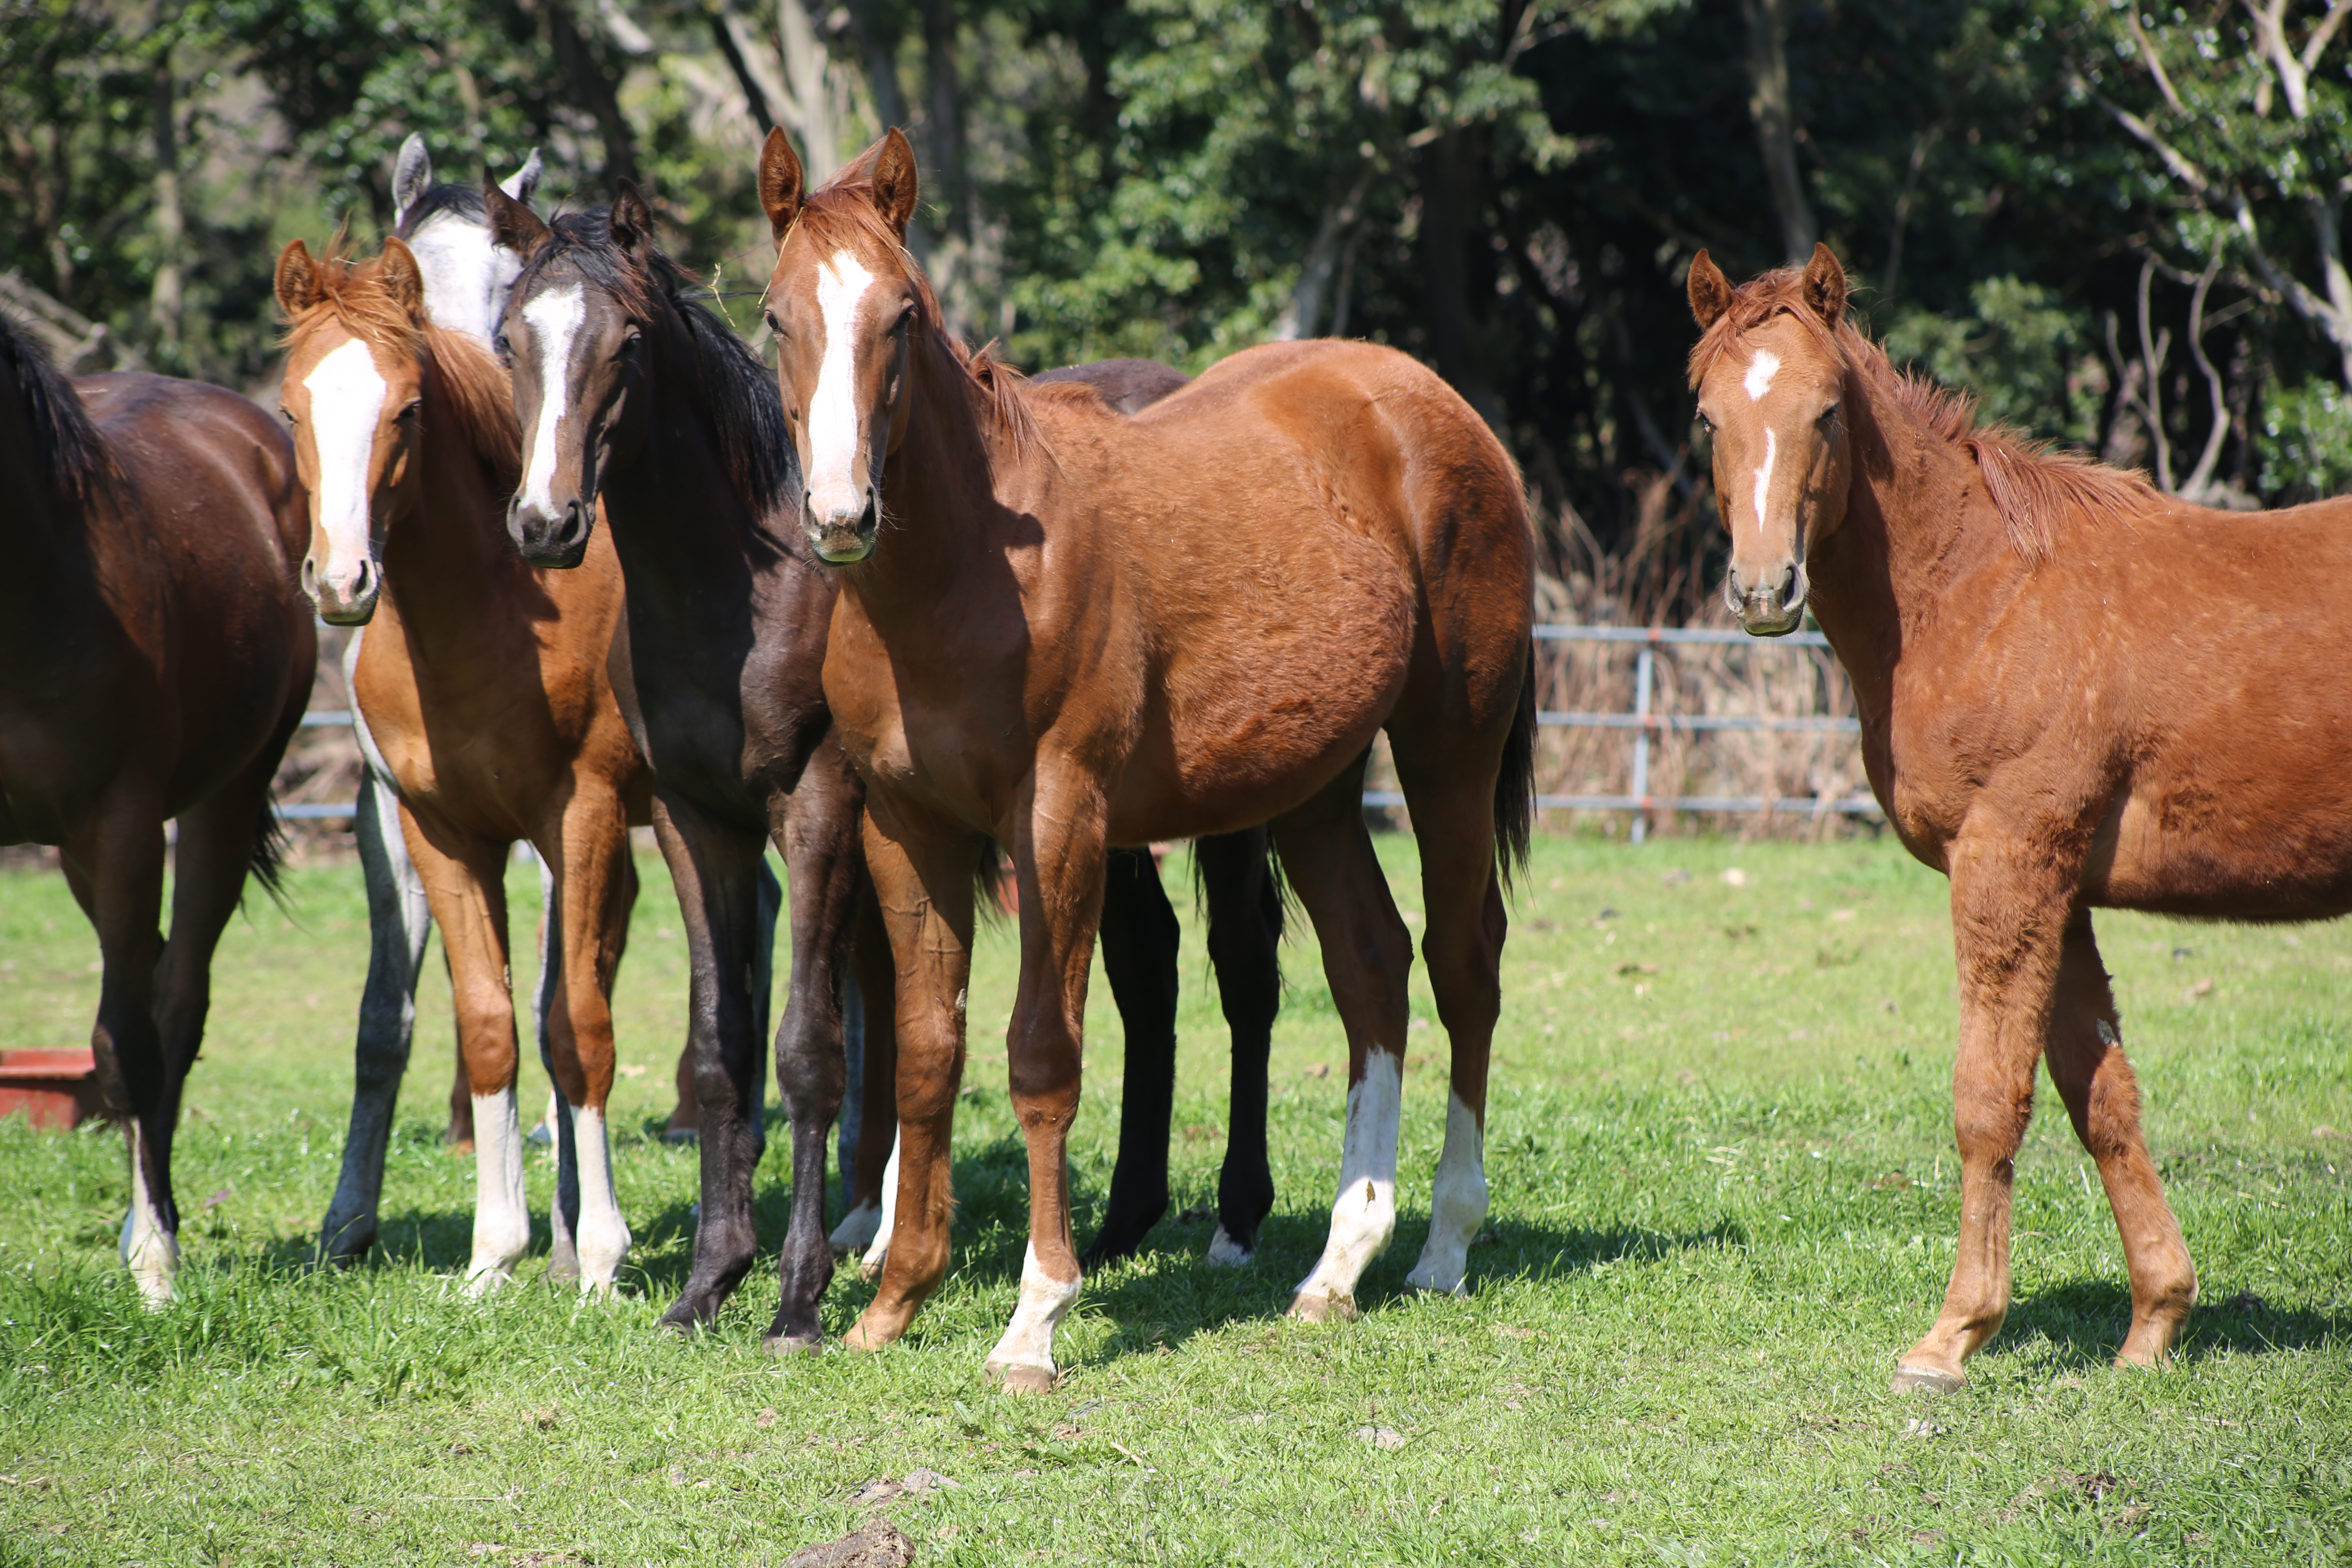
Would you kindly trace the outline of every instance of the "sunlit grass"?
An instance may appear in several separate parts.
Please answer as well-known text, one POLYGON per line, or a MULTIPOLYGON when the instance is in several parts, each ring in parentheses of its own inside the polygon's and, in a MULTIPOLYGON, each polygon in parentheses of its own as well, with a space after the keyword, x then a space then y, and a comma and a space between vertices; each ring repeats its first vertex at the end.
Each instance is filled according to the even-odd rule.
MULTIPOLYGON (((621 1300, 588 1303, 535 1282, 478 1303, 452 1289, 467 1254, 473 1173, 437 1141, 451 1064, 447 985, 433 967, 387 1183, 383 1260, 348 1274, 301 1268, 337 1169, 366 928, 355 868, 299 870, 289 920, 259 900, 226 942, 177 1160, 187 1262, 178 1307, 147 1315, 112 1261, 126 1189, 117 1136, 0 1131, 0 1562, 771 1563, 857 1523, 861 1484, 928 1466, 961 1484, 887 1509, 928 1562, 1941 1562, 2343 1563, 2352 1536, 2352 928, 2269 931, 2101 917, 2157 1152, 2204 1283, 2179 1363, 2155 1375, 2111 1371, 2129 1306, 2113 1223, 2052 1095, 2019 1163, 2017 1306, 1967 1394, 1937 1402, 1886 1394, 1887 1373, 1940 1300, 1956 1222, 1948 1089, 1955 1009, 1943 881, 1883 843, 1803 847, 1546 839, 1516 905, 1489 1131, 1494 1212, 1464 1300, 1406 1297, 1443 1121, 1441 1031, 1412 1032, 1397 1239, 1367 1277, 1360 1322, 1307 1330, 1278 1316, 1319 1246, 1339 1144, 1344 1047, 1304 932, 1288 948, 1271 1134, 1280 1199, 1256 1264, 1232 1275, 1203 1261, 1209 1226, 1165 1221, 1143 1257, 1092 1279, 1058 1345, 1070 1374, 1055 1394, 1016 1403, 985 1392, 979 1366, 1013 1304, 1025 1217, 1024 1168, 1003 1087, 1013 933, 985 931, 974 986, 971 1088, 959 1112, 955 1268, 902 1348, 777 1363, 757 1354, 775 1285, 757 1273, 713 1334, 685 1342, 652 1327, 689 1255, 695 1158, 658 1142, 682 1021, 684 942, 655 861, 621 975, 617 1180, 637 1241, 621 1300)), ((79 1042, 95 1005, 94 941, 55 878, 0 877, 0 1046, 79 1042)), ((1223 1140, 1224 1032, 1189 906, 1175 1162, 1179 1207, 1212 1203, 1223 1140)), ((1117 1021, 1098 973, 1089 1008, 1091 1076, 1073 1154, 1084 1234, 1108 1185, 1119 1067, 1117 1021)), ((762 1237, 780 1237, 786 1196, 774 1140, 761 1191, 762 1237)), ((1402 908, 1420 908, 1411 841, 1384 839, 1402 908)), ((870 1292, 845 1275, 825 1303, 837 1334, 870 1292)), ((520 954, 536 889, 515 877, 520 954)), ((543 1210, 553 1172, 535 1157, 528 1177, 543 1210)))

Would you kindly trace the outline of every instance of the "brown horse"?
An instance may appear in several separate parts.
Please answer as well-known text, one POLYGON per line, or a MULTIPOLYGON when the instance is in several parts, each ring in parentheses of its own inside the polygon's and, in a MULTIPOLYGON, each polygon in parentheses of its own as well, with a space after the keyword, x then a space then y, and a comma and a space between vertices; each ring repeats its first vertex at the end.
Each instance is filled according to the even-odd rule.
POLYGON ((1329 1243, 1292 1308, 1309 1320, 1351 1310, 1358 1277, 1390 1237, 1411 942, 1372 852, 1360 802, 1368 747, 1386 729, 1423 851, 1432 984, 1453 1044, 1453 1100, 1416 1287, 1459 1290, 1467 1246, 1485 1212, 1482 1118, 1506 921, 1499 869, 1524 842, 1530 807, 1532 540, 1517 471, 1488 429, 1439 378, 1401 353, 1361 343, 1286 343, 1244 352, 1130 418, 1087 385, 1034 386, 951 344, 902 239, 918 195, 912 149, 898 131, 813 196, 784 134, 768 137, 759 183, 780 253, 766 294, 786 416, 806 480, 802 527, 840 583, 824 681, 838 730, 869 787, 866 847, 898 967, 901 1152, 898 1230, 878 1292, 848 1338, 867 1349, 898 1338, 948 1263, 950 1123, 961 1068, 976 874, 995 841, 1010 847, 1020 890, 1022 967, 1009 1039, 1011 1091, 1028 1143, 1033 1218, 1018 1310, 987 1364, 1013 1389, 1051 1384, 1053 1333, 1080 1286, 1070 1231, 1066 1144, 1079 1097, 1080 1029, 1109 846, 1229 832, 1268 820, 1290 881, 1315 924, 1350 1048, 1348 1123, 1329 1243))
MULTIPOLYGON (((444 938, 475 1111, 478 1202, 468 1281, 478 1290, 501 1283, 529 1242, 516 1100, 516 1050, 503 873, 514 842, 530 841, 552 875, 547 951, 561 954, 562 980, 546 1018, 555 1079, 569 1107, 579 1174, 576 1267, 583 1289, 610 1289, 631 1238, 613 1194, 605 1109, 615 1067, 609 994, 637 886, 625 830, 649 815, 650 775, 623 721, 605 667, 624 606, 620 573, 608 547, 572 573, 541 573, 514 559, 502 522, 518 472, 520 440, 506 374, 475 340, 431 322, 415 257, 394 237, 377 261, 353 266, 291 241, 277 263, 276 293, 290 324, 283 398, 311 501, 311 542, 303 578, 325 620, 369 626, 352 682, 364 732, 398 790, 402 834, 444 938)), ((557 1264, 569 1273, 567 1225, 558 1205, 557 1264)))
POLYGON ((151 1304, 170 1299, 179 1250, 169 1158, 183 1085, 204 1038, 212 954, 250 870, 273 887, 278 844, 268 800, 270 780, 310 695, 316 636, 293 579, 304 526, 294 458, 284 435, 253 405, 219 388, 146 374, 103 374, 71 383, 0 312, 0 547, 10 564, 0 577, 0 842, 58 845, 69 887, 98 932, 104 968, 93 1043, 128 1131, 131 1193, 121 1256, 151 1304), (167 819, 178 823, 171 936, 159 937, 167 819))
POLYGON ((2338 500, 2261 515, 2219 513, 2158 493, 2139 478, 2038 447, 2000 429, 1973 427, 1968 401, 1903 375, 1845 319, 1846 275, 1822 247, 1805 268, 1768 273, 1735 291, 1703 252, 1691 268, 1688 293, 1703 334, 1691 360, 1701 415, 1713 426, 1715 486, 1734 547, 1726 596, 1750 631, 1773 636, 1794 626, 1809 602, 1855 686, 1873 791, 1911 853, 1948 876, 1962 1009, 1953 1086, 1962 1173, 1960 1241, 1941 1315, 1895 1372, 1895 1387, 1948 1391, 1964 1383, 1963 1362, 2000 1331, 2009 1302, 2012 1163, 2031 1114, 2036 1058, 2044 1058, 2080 1140, 2096 1162, 2126 1250, 2134 1310, 2117 1364, 2160 1363, 2197 1296, 2196 1274, 2142 1137, 2137 1091, 2092 927, 2094 907, 2263 921, 2327 919, 2352 910, 2352 742, 2341 720, 2341 672, 2352 660, 2352 605, 2326 563, 2343 555, 2352 504, 2338 500))

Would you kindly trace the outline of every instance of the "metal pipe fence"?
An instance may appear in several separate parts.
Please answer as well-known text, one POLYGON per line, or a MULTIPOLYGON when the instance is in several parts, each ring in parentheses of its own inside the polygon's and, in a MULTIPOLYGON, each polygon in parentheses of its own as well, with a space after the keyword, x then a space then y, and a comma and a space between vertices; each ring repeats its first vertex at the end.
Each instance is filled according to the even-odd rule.
MULTIPOLYGON (((1828 648, 1827 639, 1816 632, 1795 632, 1776 639, 1759 639, 1742 631, 1547 624, 1533 628, 1538 642, 1635 645, 1633 707, 1630 712, 1539 710, 1538 726, 1632 731, 1633 739, 1630 789, 1623 795, 1538 795, 1536 804, 1541 809, 1626 811, 1633 814, 1632 842, 1644 841, 1650 813, 1676 812, 1880 816, 1882 808, 1868 795, 1825 798, 1817 796, 1698 795, 1653 796, 1649 790, 1653 737, 1665 733, 1748 732, 1859 733, 1858 719, 1832 716, 1790 717, 1666 714, 1653 711, 1656 648, 1674 646, 1744 645, 1759 650, 1828 648)), ((345 820, 355 815, 356 802, 280 805, 277 814, 289 820, 345 820)), ((350 710, 314 710, 300 721, 305 728, 348 727, 353 721, 350 710)), ((1407 804, 1399 791, 1372 790, 1363 795, 1366 806, 1402 807, 1407 804)))

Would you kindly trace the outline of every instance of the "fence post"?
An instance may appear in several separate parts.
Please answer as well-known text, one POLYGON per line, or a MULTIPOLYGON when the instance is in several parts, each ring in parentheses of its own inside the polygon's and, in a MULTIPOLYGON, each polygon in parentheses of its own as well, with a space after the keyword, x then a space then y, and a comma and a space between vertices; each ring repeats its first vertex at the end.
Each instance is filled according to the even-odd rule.
POLYGON ((1636 722, 1631 793, 1636 802, 1629 840, 1638 846, 1646 839, 1650 743, 1649 720, 1654 666, 1654 650, 1646 642, 1638 648, 1634 715, 1636 722))

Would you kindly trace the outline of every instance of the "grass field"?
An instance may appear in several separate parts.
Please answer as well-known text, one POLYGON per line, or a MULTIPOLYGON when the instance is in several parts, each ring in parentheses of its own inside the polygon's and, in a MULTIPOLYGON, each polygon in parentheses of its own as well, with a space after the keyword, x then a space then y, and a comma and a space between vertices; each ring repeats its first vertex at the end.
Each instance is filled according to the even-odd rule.
MULTIPOLYGON (((2160 1373, 2110 1369, 2129 1310, 2118 1246, 2097 1184, 2048 1089, 2018 1173, 2017 1304, 1964 1394, 1936 1400, 1885 1392, 1895 1356, 1930 1321, 1948 1269, 1957 1215, 1948 1089, 1955 1015, 1944 883, 1885 842, 1801 846, 1542 838, 1515 911, 1488 1140, 1495 1209, 1464 1300, 1405 1296, 1443 1123, 1442 1043, 1417 981, 1395 1242, 1365 1279, 1361 1321, 1307 1329, 1279 1315, 1319 1247, 1338 1161, 1345 1053, 1309 941, 1294 936, 1273 1067, 1276 1211, 1255 1264, 1236 1276, 1203 1261, 1210 1225, 1165 1221, 1140 1258, 1091 1279, 1059 1342, 1065 1384, 1026 1402, 986 1393, 980 1364, 1013 1305, 1025 1220, 1024 1168, 1003 1085, 1013 934, 985 933, 974 983, 971 1089, 959 1114, 954 1270, 901 1348, 776 1363, 757 1353, 775 1286, 759 1272, 713 1333, 687 1342, 653 1328, 688 1265, 695 1160, 656 1139, 681 1026, 685 953, 666 878, 653 862, 620 992, 617 1182, 637 1239, 622 1300, 587 1302, 535 1280, 479 1303, 453 1288, 468 1251, 472 1168, 437 1142, 451 1061, 446 984, 434 968, 387 1182, 384 1256, 349 1274, 302 1268, 340 1155, 366 921, 355 867, 299 870, 291 919, 259 902, 226 942, 177 1158, 186 1262, 177 1307, 146 1314, 112 1255, 127 1188, 117 1134, 0 1132, 0 1563, 772 1563, 860 1523, 866 1483, 928 1467, 956 1483, 882 1505, 927 1563, 2352 1563, 2352 926, 2268 931, 2102 917, 2158 1157, 2204 1282, 2180 1358, 2160 1373)), ((0 1045, 85 1040, 96 996, 95 942, 55 877, 0 873, 0 1045)), ((1175 1179, 1181 1206, 1211 1203, 1223 1134, 1223 1030, 1189 909, 1175 1179)), ((1108 1181, 1119 1063, 1117 1021, 1097 975, 1087 1099, 1073 1152, 1084 1235, 1108 1181)), ((774 1136, 761 1189, 762 1236, 780 1237, 785 1196, 774 1136)), ((1420 906, 1409 839, 1381 845, 1404 910, 1420 906)), ((869 1295, 845 1274, 826 1301, 837 1334, 869 1295)), ((535 1154, 529 1181, 543 1212, 553 1170, 535 1154)))

